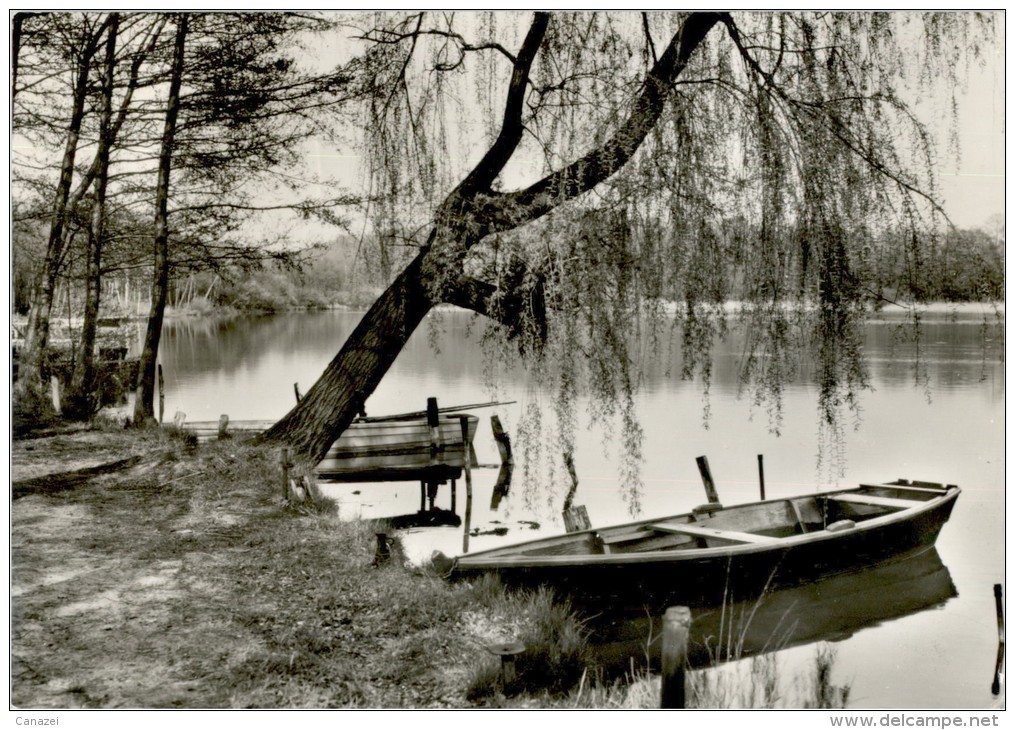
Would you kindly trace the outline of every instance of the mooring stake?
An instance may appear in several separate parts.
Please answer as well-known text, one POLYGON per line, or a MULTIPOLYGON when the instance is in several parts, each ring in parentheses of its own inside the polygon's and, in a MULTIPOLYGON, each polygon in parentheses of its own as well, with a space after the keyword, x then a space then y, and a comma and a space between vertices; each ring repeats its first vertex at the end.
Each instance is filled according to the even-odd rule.
POLYGON ((765 491, 765 481, 764 474, 763 455, 759 453, 757 457, 758 462, 760 493, 760 498, 763 502, 766 498, 765 491))
POLYGON ((466 506, 463 539, 463 553, 467 553, 469 546, 469 532, 471 525, 472 497, 472 486, 471 461, 468 445, 469 441, 468 436, 469 424, 467 416, 460 416, 460 424, 464 453, 463 457, 464 461, 464 468, 466 484, 466 506))
POLYGON ((486 648, 494 655, 500 656, 501 660, 501 666, 500 671, 502 688, 506 688, 513 684, 516 678, 516 667, 515 665, 516 657, 523 653, 526 649, 525 645, 519 642, 509 642, 490 645, 486 648))
POLYGON ((391 556, 387 533, 380 532, 375 534, 377 541, 374 562, 375 566, 383 565, 389 562, 391 556))
POLYGON ((661 663, 661 683, 660 700, 662 709, 684 709, 686 705, 685 670, 688 638, 691 622, 690 608, 683 606, 676 606, 666 609, 663 620, 661 663))
POLYGON ((709 503, 718 503, 720 502, 712 475, 711 474, 707 458, 706 456, 698 456, 696 461, 706 492, 709 503))
POLYGON ((1000 675, 1004 659, 1005 645, 1005 639, 1004 618, 1002 600, 1002 588, 1001 584, 995 584, 993 588, 994 592, 998 629, 998 647, 993 680, 991 688, 992 694, 996 696, 1000 694, 1000 675))

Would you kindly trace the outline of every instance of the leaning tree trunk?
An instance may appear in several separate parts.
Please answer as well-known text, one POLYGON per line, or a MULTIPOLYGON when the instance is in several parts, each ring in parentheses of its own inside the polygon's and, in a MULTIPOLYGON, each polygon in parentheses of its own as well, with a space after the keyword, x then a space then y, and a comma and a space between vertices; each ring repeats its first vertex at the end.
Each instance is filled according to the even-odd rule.
POLYGON ((154 274, 151 306, 143 348, 140 358, 135 393, 133 423, 138 426, 154 419, 155 375, 167 294, 169 271, 168 240, 169 236, 168 215, 168 202, 172 156, 180 101, 186 37, 188 29, 188 14, 182 13, 176 35, 174 58, 160 157, 156 199, 154 251, 154 274))
POLYGON ((424 249, 406 268, 374 303, 312 388, 304 395, 297 406, 260 437, 264 441, 283 442, 295 450, 297 458, 315 464, 323 458, 333 441, 338 438, 361 409, 365 400, 375 389, 432 306, 421 281, 420 270, 426 253, 424 249))
MULTIPOLYGON (((524 131, 522 119, 529 72, 543 40, 551 16, 541 11, 535 15, 513 65, 500 134, 475 168, 438 208, 430 242, 373 305, 325 371, 303 399, 287 415, 262 436, 262 440, 282 442, 294 448, 298 457, 314 464, 324 457, 331 443, 346 429, 434 303, 427 295, 427 284, 423 262, 435 241, 453 245, 463 252, 487 235, 515 228, 549 213, 560 204, 590 190, 625 165, 657 122, 672 84, 721 15, 713 13, 691 13, 648 73, 640 94, 632 103, 631 113, 610 138, 584 156, 524 189, 513 193, 495 193, 490 187, 515 152, 524 131)), ((496 285, 472 279, 463 270, 439 272, 449 289, 441 293, 441 301, 462 306, 510 325, 511 306, 492 306, 496 285)))

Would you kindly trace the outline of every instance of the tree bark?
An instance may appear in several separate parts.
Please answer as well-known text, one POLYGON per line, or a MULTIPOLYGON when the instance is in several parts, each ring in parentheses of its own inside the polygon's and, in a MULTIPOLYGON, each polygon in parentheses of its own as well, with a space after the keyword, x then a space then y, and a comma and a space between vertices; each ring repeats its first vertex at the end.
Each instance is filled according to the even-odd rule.
POLYGON ((95 373, 95 351, 98 315, 101 295, 101 274, 102 250, 105 234, 105 214, 109 164, 112 141, 112 107, 113 85, 116 61, 115 56, 120 17, 118 13, 111 13, 106 49, 98 148, 96 154, 97 173, 91 223, 88 233, 89 254, 87 267, 85 307, 82 328, 80 353, 74 371, 68 394, 69 409, 72 414, 85 418, 90 416, 94 405, 93 392, 95 373))
POLYGON ((188 24, 188 13, 182 13, 179 19, 174 47, 174 56, 160 156, 156 198, 154 249, 154 271, 151 304, 145 339, 140 359, 135 394, 133 422, 136 426, 154 419, 155 375, 167 294, 169 273, 168 241, 169 237, 168 204, 172 158, 179 108, 188 24))
POLYGON ((420 270, 429 248, 425 248, 417 256, 374 303, 317 381, 290 412, 260 437, 263 441, 283 442, 294 449, 299 460, 314 464, 322 459, 333 442, 345 430, 362 407, 365 400, 375 389, 422 320, 433 306, 421 282, 420 270))

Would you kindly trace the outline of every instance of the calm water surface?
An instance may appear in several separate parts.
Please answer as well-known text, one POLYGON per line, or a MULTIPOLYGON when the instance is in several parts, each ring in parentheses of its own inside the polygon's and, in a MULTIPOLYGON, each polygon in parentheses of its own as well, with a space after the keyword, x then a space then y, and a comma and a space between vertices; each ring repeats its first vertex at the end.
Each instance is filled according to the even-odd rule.
MULTIPOLYGON (((866 338, 873 390, 864 394, 859 429, 848 426, 841 443, 844 485, 903 477, 958 484, 964 490, 937 543, 937 554, 906 568, 775 597, 751 624, 782 636, 787 677, 814 659, 814 641, 831 641, 836 650, 835 681, 851 683, 851 708, 976 708, 1004 703, 989 692, 998 640, 992 584, 1004 582, 1004 377, 999 330, 984 327, 980 310, 926 312, 919 351, 899 328, 902 317, 888 313, 868 325, 866 338)), ((574 503, 586 505, 593 526, 629 521, 635 501, 645 517, 685 512, 705 501, 694 457, 707 454, 723 504, 757 500, 757 454, 764 454, 767 497, 789 497, 834 483, 831 450, 820 443, 815 386, 804 376, 785 390, 781 436, 770 433, 768 414, 737 395, 738 342, 719 346, 709 400, 710 420, 704 427, 702 384, 678 379, 662 361, 651 361, 637 404, 644 433, 641 493, 632 496, 617 489, 620 457, 609 433, 581 425, 575 457, 580 484, 574 503)), ((470 314, 443 313, 439 327, 421 327, 366 406, 375 415, 421 409, 431 394, 444 405, 515 399, 513 405, 482 411, 476 448, 481 464, 498 461, 488 417, 497 412, 515 443, 516 468, 509 494, 491 510, 496 468, 475 471, 472 527, 486 534, 470 538, 470 551, 563 531, 559 513, 569 485, 544 437, 525 438, 526 412, 550 413, 551 401, 521 370, 485 359, 478 336, 481 325, 470 314)), ((307 390, 359 320, 357 313, 329 312, 244 319, 221 324, 204 320, 167 323, 162 346, 167 412, 184 411, 188 421, 215 420, 225 412, 233 420, 278 418, 294 405, 293 382, 307 390)), ((326 486, 346 517, 378 517, 414 513, 419 507, 418 483, 326 486)), ((462 552, 462 528, 413 529, 402 538, 411 557, 422 559, 436 548, 453 555, 462 552)), ((639 629, 634 623, 609 639, 637 640, 639 629)), ((437 506, 450 507, 449 489, 442 487, 437 506)), ((464 513, 464 489, 459 489, 458 512, 464 513)))

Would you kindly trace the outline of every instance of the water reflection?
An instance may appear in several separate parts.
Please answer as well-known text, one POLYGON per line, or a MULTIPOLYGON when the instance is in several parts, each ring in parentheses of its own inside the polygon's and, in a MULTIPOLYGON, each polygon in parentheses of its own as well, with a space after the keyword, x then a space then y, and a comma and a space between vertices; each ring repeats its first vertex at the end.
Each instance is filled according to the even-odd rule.
MULTIPOLYGON (((693 668, 821 641, 835 642, 848 639, 861 630, 940 607, 958 595, 951 576, 935 548, 929 549, 867 570, 835 576, 815 583, 765 593, 760 599, 732 602, 726 605, 692 609, 692 625, 687 652, 693 668)), ((579 609, 590 618, 587 624, 598 659, 607 675, 629 672, 632 663, 658 670, 663 614, 650 615, 644 606, 584 606, 579 609)))

